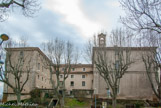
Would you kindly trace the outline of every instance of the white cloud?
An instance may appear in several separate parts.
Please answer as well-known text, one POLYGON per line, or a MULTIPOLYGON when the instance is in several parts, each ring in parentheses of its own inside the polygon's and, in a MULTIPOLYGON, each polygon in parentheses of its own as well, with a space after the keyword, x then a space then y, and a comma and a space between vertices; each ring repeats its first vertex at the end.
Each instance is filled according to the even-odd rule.
POLYGON ((118 8, 120 5, 119 1, 114 1, 116 0, 112 1, 107 1, 106 4, 107 6, 116 7, 118 8))
POLYGON ((79 4, 80 0, 49 0, 47 4, 46 3, 45 8, 47 8, 56 12, 64 16, 63 19, 64 17, 63 21, 66 23, 68 23, 77 28, 81 33, 81 35, 87 37, 93 35, 95 33, 96 33, 102 29, 100 28, 102 28, 100 23, 92 21, 86 16, 85 15, 81 9, 79 4))
POLYGON ((105 3, 108 8, 109 6, 109 10, 113 10, 114 11, 110 13, 115 13, 118 17, 119 15, 124 16, 125 14, 125 13, 122 9, 121 5, 118 0, 111 0, 109 1, 108 1, 105 3))

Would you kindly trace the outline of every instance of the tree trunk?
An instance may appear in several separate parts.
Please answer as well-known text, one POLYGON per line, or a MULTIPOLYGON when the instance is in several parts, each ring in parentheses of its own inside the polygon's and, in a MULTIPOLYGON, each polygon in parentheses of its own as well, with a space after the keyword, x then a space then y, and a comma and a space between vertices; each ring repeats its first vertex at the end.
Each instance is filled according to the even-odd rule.
POLYGON ((161 106, 161 99, 159 99, 159 103, 161 106))
POLYGON ((64 94, 65 90, 63 88, 63 92, 61 93, 63 93, 62 102, 62 106, 64 107, 65 93, 64 94))
POLYGON ((116 108, 116 97, 113 97, 112 100, 112 107, 115 108, 116 108))
POLYGON ((63 108, 64 106, 65 94, 65 79, 63 83, 63 87, 62 96, 63 94, 62 103, 63 108))
POLYGON ((21 101, 21 93, 17 92, 19 93, 16 93, 17 97, 17 103, 18 105, 21 101))

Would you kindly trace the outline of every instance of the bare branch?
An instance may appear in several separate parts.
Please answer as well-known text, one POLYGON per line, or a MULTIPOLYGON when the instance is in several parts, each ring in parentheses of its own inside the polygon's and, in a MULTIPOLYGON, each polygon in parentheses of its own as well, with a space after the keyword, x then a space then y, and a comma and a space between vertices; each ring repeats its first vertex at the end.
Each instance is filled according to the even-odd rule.
POLYGON ((65 81, 68 77, 68 76, 71 71, 71 64, 76 62, 72 59, 74 59, 76 53, 74 53, 74 47, 72 43, 68 41, 66 42, 62 41, 57 38, 55 40, 51 40, 46 43, 43 43, 43 49, 47 55, 49 59, 47 62, 43 62, 46 64, 44 64, 46 68, 50 69, 50 80, 52 83, 54 91, 58 99, 61 99, 61 93, 60 95, 59 90, 62 90, 63 94, 63 100, 64 102, 65 92, 65 81), (63 82, 62 80, 63 87, 61 87, 60 82, 61 82, 60 77, 60 75, 63 75, 63 82), (51 78, 54 76, 56 76, 56 79, 51 78), (61 69, 64 68, 64 69, 62 72, 61 69))
POLYGON ((161 1, 159 0, 120 0, 121 6, 122 4, 123 9, 125 9, 126 15, 125 17, 121 17, 121 20, 123 24, 135 31, 139 32, 147 30, 151 31, 156 32, 159 34, 161 34, 161 5, 161 1))
POLYGON ((18 7, 22 8, 22 12, 24 16, 31 17, 33 17, 35 14, 36 13, 40 10, 40 5, 37 0, 1 0, 0 3, 0 21, 4 21, 9 17, 9 13, 11 9, 11 8, 15 8, 18 7))
POLYGON ((13 91, 17 96, 17 102, 19 103, 21 100, 21 93, 25 85, 29 79, 29 73, 30 73, 32 68, 31 67, 30 63, 31 63, 32 58, 28 56, 25 54, 23 54, 23 51, 21 51, 17 52, 11 49, 7 49, 6 59, 5 64, 5 71, 2 70, 2 67, 1 69, 1 73, 0 77, 1 77, 0 81, 3 82, 13 89, 13 91), (19 56, 14 56, 17 55, 19 56))

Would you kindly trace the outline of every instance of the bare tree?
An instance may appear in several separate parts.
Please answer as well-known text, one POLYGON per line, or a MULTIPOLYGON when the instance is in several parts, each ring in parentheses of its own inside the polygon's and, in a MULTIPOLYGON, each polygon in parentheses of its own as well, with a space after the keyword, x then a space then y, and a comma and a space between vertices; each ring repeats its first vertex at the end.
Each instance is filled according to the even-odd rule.
POLYGON ((7 52, 6 54, 6 50, 1 50, 0 60, 1 59, 5 59, 5 70, 3 70, 3 66, 0 67, 0 81, 4 83, 11 88, 16 95, 17 97, 17 102, 18 104, 21 100, 21 93, 29 78, 29 74, 31 71, 31 65, 30 67, 31 58, 27 57, 29 56, 23 53, 25 52, 23 50, 19 52, 20 53, 16 55, 16 54, 12 49, 12 48, 17 47, 26 47, 27 45, 27 39, 24 37, 20 37, 22 38, 18 41, 15 41, 10 38, 8 41, 3 44, 3 47, 7 48, 7 52), (10 79, 14 79, 13 81, 10 79))
POLYGON ((59 77, 60 79, 60 65, 61 59, 63 55, 64 46, 64 42, 57 39, 53 40, 51 40, 46 43, 43 43, 44 49, 44 50, 46 53, 49 59, 49 62, 45 62, 45 64, 44 64, 46 68, 50 70, 50 81, 52 85, 53 90, 54 88, 54 93, 60 102, 60 95, 59 91, 60 81, 59 77), (54 81, 53 76, 56 75, 56 82, 54 81))
POLYGON ((10 48, 21 47, 25 47, 29 46, 27 42, 27 38, 22 36, 21 35, 20 40, 16 41, 11 38, 7 41, 4 43, 3 42, 2 49, 1 51, 0 49, 0 54, 1 52, 0 56, 0 60, 4 59, 3 60, 6 58, 6 52, 4 48, 10 48))
MULTIPOLYGON (((132 40, 134 37, 134 35, 131 30, 123 28, 116 28, 116 29, 111 31, 111 33, 109 37, 109 41, 108 41, 110 46, 115 46, 113 45, 122 46, 132 46, 133 43, 132 40)), ((84 54, 84 59, 87 61, 85 62, 92 63, 93 49, 93 47, 97 47, 99 46, 98 44, 98 40, 96 36, 94 35, 93 37, 88 39, 87 43, 85 45, 83 50, 84 54)))
POLYGON ((33 16, 40 8, 40 6, 37 0, 0 0, 0 21, 4 21, 9 17, 10 11, 14 11, 12 10, 18 8, 23 8, 21 9, 23 14, 24 15, 28 17, 33 17, 33 16))
POLYGON ((97 47, 98 45, 96 36, 94 35, 92 38, 88 39, 87 43, 85 45, 83 50, 84 54, 84 59, 87 61, 85 62, 92 63, 92 57, 93 51, 93 47, 97 47))
POLYGON ((116 108, 116 101, 117 93, 119 88, 120 82, 120 80, 123 76, 127 70, 129 66, 130 64, 131 66, 132 61, 130 61, 130 52, 129 48, 117 47, 113 47, 111 52, 110 52, 105 48, 100 48, 95 50, 95 55, 96 57, 94 62, 97 70, 100 75, 105 81, 107 85, 107 86, 110 90, 111 91, 110 96, 111 94, 113 104, 113 108, 116 108))
POLYGON ((17 45, 17 44, 11 37, 7 42, 3 44, 3 47, 6 48, 16 47, 17 45))
POLYGON ((18 46, 17 44, 17 46, 22 47, 27 47, 28 45, 27 41, 28 41, 27 37, 23 36, 21 36, 19 41, 17 41, 18 46))
POLYGON ((65 82, 68 77, 68 76, 71 71, 71 65, 72 61, 73 51, 72 52, 73 48, 73 45, 68 41, 65 46, 64 57, 64 66, 63 79, 63 103, 62 103, 64 107, 65 92, 65 82))
POLYGON ((94 62, 95 66, 98 71, 98 72, 102 78, 103 78, 106 83, 108 88, 111 92, 110 91, 110 95, 112 98, 112 102, 113 108, 116 108, 116 98, 117 96, 120 83, 120 80, 123 76, 124 75, 128 68, 134 61, 132 61, 130 56, 131 54, 130 48, 129 46, 132 44, 125 42, 129 39, 126 37, 132 37, 132 33, 128 31, 124 31, 124 29, 120 29, 122 28, 118 29, 112 30, 111 35, 110 33, 111 43, 115 46, 113 47, 94 47, 94 52, 93 50, 94 56, 94 62), (124 47, 124 46, 128 46, 128 47, 124 47))
POLYGON ((24 36, 20 36, 20 39, 18 40, 17 41, 11 38, 3 44, 4 49, 5 48, 9 48, 20 47, 26 47, 30 45, 28 45, 28 41, 27 37, 24 36))
POLYGON ((80 56, 80 52, 79 47, 73 47, 73 53, 74 57, 73 55, 73 61, 72 59, 73 63, 74 64, 78 64, 80 56))
POLYGON ((158 98, 159 102, 161 102, 161 87, 160 74, 159 70, 161 69, 161 55, 160 53, 156 51, 157 47, 149 47, 149 51, 145 53, 143 53, 142 58, 143 62, 144 62, 147 75, 151 86, 153 91, 157 98, 158 98))
POLYGON ((161 38, 158 36, 159 35, 153 32, 147 31, 143 33, 142 33, 140 37, 140 41, 141 40, 139 44, 142 46, 150 47, 149 48, 149 50, 145 52, 144 51, 142 55, 142 59, 143 61, 145 66, 146 72, 148 78, 153 91, 157 98, 158 98, 159 102, 161 102, 161 89, 160 74, 159 69, 161 69, 161 38))
POLYGON ((116 46, 125 47, 133 46, 132 38, 133 39, 134 39, 134 35, 131 30, 123 28, 117 28, 113 30, 112 29, 110 36, 110 44, 111 46, 115 46, 116 44, 116 46))
POLYGON ((46 62, 45 64, 48 69, 50 69, 50 80, 52 84, 52 88, 53 88, 56 95, 60 102, 61 101, 62 101, 61 106, 64 106, 65 90, 65 81, 68 77, 69 74, 71 70, 71 64, 74 56, 73 49, 73 44, 72 44, 68 41, 69 42, 65 42, 56 38, 55 40, 48 41, 48 42, 43 44, 43 48, 47 55, 50 61, 51 62, 46 62), (60 85, 61 80, 60 79, 60 75, 63 75, 63 79, 62 86, 63 84, 63 89, 61 89, 61 83, 60 85), (54 74, 56 76, 56 80, 55 82, 53 78, 54 74), (59 91, 62 90, 62 96, 59 91), (63 66, 63 71, 61 71, 61 69, 63 66))
POLYGON ((152 32, 148 31, 144 31, 146 32, 143 32, 139 34, 139 38, 137 38, 141 41, 136 42, 140 45, 138 46, 149 47, 158 47, 158 52, 161 53, 161 39, 160 34, 159 34, 152 32))
POLYGON ((5 83, 6 84, 11 88, 16 95, 17 97, 17 103, 20 103, 21 101, 21 93, 23 89, 29 78, 29 75, 31 71, 31 66, 30 61, 31 63, 31 58, 27 58, 29 57, 23 53, 25 52, 21 51, 19 52, 19 56, 15 56, 18 54, 14 52, 13 53, 12 49, 6 49, 7 51, 5 65, 5 71, 3 71, 2 65, 0 68, 1 72, 0 70, 0 81, 5 83))
POLYGON ((123 24, 127 26, 127 27, 132 29, 133 30, 140 32, 141 31, 147 30, 151 31, 156 32, 159 34, 161 34, 161 1, 159 0, 120 0, 120 2, 122 6, 125 10, 126 14, 126 16, 121 18, 123 24))

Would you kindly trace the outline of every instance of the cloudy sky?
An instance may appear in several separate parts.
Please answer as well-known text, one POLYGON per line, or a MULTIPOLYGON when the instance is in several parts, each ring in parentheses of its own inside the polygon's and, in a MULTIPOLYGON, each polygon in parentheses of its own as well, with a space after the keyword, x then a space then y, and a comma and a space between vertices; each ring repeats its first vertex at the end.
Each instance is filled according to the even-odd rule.
POLYGON ((75 44, 79 45, 83 45, 84 42, 95 34, 97 34, 101 32, 105 32, 110 33, 111 29, 115 28, 119 25, 119 19, 120 15, 123 15, 123 11, 122 11, 119 3, 118 0, 64 0, 42 0, 44 1, 39 0, 41 3, 41 9, 36 15, 36 17, 32 18, 25 17, 21 14, 21 10, 17 12, 15 9, 10 15, 9 19, 6 21, 0 24, 1 33, 5 33, 7 34, 12 38, 17 40, 20 36, 24 36, 27 37, 28 43, 29 41, 30 46, 39 46, 40 42, 46 41, 52 37, 57 37, 68 40, 72 40, 75 44))
MULTIPOLYGON (((120 6, 118 0, 44 0, 40 0, 41 4, 41 9, 36 15, 36 17, 32 18, 24 17, 21 13, 21 11, 14 10, 13 13, 12 11, 8 20, 4 22, 0 22, 0 34, 5 33, 9 35, 12 39, 17 40, 22 36, 26 37, 30 46, 39 47, 40 43, 44 41, 46 41, 52 38, 53 37, 58 37, 61 39, 69 40, 73 42, 78 46, 83 46, 87 39, 101 32, 103 32, 109 34, 111 30, 121 25, 119 22, 119 19, 120 15, 124 15, 124 13, 120 6)), ((0 88, 4 85, 0 84, 0 88)))

